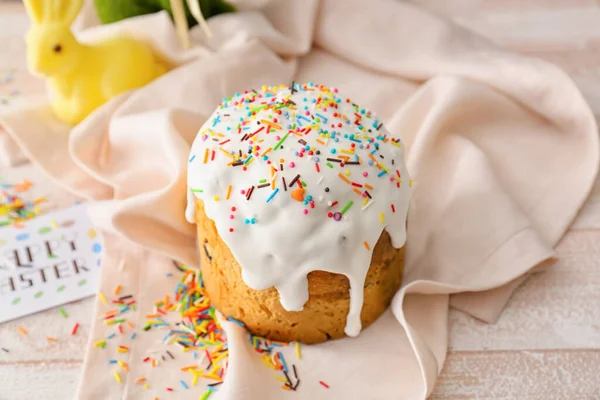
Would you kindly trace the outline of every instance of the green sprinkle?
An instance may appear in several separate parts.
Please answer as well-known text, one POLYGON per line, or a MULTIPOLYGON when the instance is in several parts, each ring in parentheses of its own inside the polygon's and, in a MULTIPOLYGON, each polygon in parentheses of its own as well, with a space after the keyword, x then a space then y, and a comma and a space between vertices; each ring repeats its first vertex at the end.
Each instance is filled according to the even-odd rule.
POLYGON ((277 150, 280 146, 287 138, 289 134, 289 132, 288 132, 279 140, 273 148, 275 150, 277 150))
POLYGON ((39 298, 43 295, 43 291, 40 291, 34 294, 34 298, 39 298))
POLYGON ((333 168, 333 165, 329 162, 326 163, 326 164, 329 168, 333 168))
POLYGON ((301 182, 303 186, 303 187, 307 187, 307 186, 306 182, 302 181, 301 182))
POLYGON ((65 288, 66 286, 64 285, 62 285, 57 288, 57 292, 62 292, 65 288))
POLYGON ((200 189, 191 189, 191 192, 196 193, 201 193, 204 191, 200 189))
POLYGON ((262 179, 258 182, 262 184, 263 183, 267 182, 267 179, 262 179))
POLYGON ((60 307, 59 310, 60 314, 64 317, 62 318, 68 318, 68 315, 62 307, 60 307))
POLYGON ((88 280, 84 279, 78 282, 79 287, 80 286, 82 286, 86 284, 88 282, 86 281, 88 280))
POLYGON ((210 395, 212 394, 212 390, 209 389, 205 391, 202 395, 200 399, 201 400, 207 400, 210 395))
POLYGON ((10 304, 15 305, 19 303, 20 303, 21 299, 20 297, 15 297, 17 298, 13 299, 12 303, 10 304))
POLYGON ((267 105, 264 105, 257 107, 250 110, 250 112, 252 112, 253 113, 263 109, 263 108, 267 107, 267 105))
POLYGON ((353 205, 353 201, 349 201, 344 207, 341 211, 341 214, 344 215, 347 210, 353 205))

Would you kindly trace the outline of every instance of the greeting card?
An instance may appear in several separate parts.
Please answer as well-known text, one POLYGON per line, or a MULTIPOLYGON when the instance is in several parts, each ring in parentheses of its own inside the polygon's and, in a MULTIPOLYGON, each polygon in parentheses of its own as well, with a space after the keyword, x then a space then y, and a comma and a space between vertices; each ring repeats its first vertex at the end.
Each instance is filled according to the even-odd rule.
POLYGON ((93 227, 87 214, 86 206, 82 204, 44 215, 22 223, 22 227, 7 227, 0 229, 0 323, 96 294, 100 270, 102 246, 101 237, 93 227))

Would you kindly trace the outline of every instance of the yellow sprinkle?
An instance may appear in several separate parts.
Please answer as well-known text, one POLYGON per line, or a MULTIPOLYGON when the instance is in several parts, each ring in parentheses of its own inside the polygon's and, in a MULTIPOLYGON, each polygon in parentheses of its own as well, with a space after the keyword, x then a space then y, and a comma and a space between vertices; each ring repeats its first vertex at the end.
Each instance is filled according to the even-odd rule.
POLYGON ((383 223, 384 223, 384 214, 382 213, 380 213, 380 222, 383 223))
POLYGON ((301 354, 299 342, 296 342, 295 346, 296 350, 296 354, 298 359, 301 359, 301 354))
POLYGON ((363 205, 362 203, 363 206, 366 205, 369 200, 368 196, 367 198, 366 196, 363 201, 363 205))
POLYGON ((144 384, 143 386, 146 390, 150 388, 149 387, 148 384, 144 384))
POLYGON ((214 201, 218 202, 220 200, 219 196, 214 196, 214 201))
POLYGON ((235 158, 235 157, 224 149, 220 147, 219 150, 223 152, 224 154, 230 158, 235 158))
POLYGON ((107 300, 106 298, 102 292, 99 292, 98 294, 103 304, 107 305, 108 303, 107 304, 107 300))
POLYGON ((129 372, 128 364, 124 362, 120 361, 118 361, 118 364, 127 372, 129 372))
POLYGON ((192 381, 192 386, 196 386, 198 379, 198 375, 194 374, 194 377, 192 381))
POLYGON ((114 373, 115 378, 118 383, 121 383, 122 381, 120 376, 118 372, 116 370, 114 373))
POLYGON ((104 340, 100 340, 102 341, 98 341, 94 343, 95 348, 96 347, 99 347, 106 343, 104 340))
POLYGON ((21 327, 18 328, 18 329, 21 334, 26 335, 27 335, 28 331, 21 327))
POLYGON ((353 153, 355 152, 351 151, 345 149, 341 149, 341 152, 348 154, 355 154, 353 153))
POLYGON ((284 378, 280 376, 275 376, 275 380, 276 379, 282 382, 287 383, 287 379, 284 378))
POLYGON ((232 187, 233 186, 229 185, 227 190, 226 199, 227 201, 230 198, 232 187))
POLYGON ((345 170, 344 173, 346 176, 350 176, 350 174, 351 174, 349 170, 345 170))
POLYGON ((208 159, 209 149, 207 148, 206 147, 203 161, 204 164, 206 164, 208 159))
POLYGON ((409 187, 412 187, 413 185, 413 181, 411 178, 409 181, 409 187))

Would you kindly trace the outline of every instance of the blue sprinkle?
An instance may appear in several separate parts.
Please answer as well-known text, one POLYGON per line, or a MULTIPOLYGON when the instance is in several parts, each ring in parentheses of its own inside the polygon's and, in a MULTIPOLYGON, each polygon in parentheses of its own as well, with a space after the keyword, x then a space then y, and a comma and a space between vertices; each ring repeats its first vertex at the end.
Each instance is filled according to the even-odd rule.
POLYGON ((189 160, 190 164, 196 157, 194 154, 189 160))
POLYGON ((308 205, 308 200, 304 200, 303 203, 304 205, 308 205))
POLYGON ((284 358, 282 353, 280 351, 279 354, 279 358, 283 366, 284 371, 287 373, 288 371, 287 365, 284 358))
POLYGON ((380 177, 386 174, 387 172, 384 170, 382 170, 378 175, 378 177, 380 177))
POLYGON ((320 118, 326 123, 328 119, 325 117, 317 113, 318 114, 314 114, 320 118))
POLYGON ((117 364, 117 360, 113 359, 112 359, 108 361, 110 362, 108 363, 113 364, 117 364))
POLYGON ((130 338, 131 340, 135 339, 135 338, 137 334, 135 332, 131 334, 130 338))
POLYGON ((313 199, 311 195, 309 195, 308 197, 307 195, 307 200, 310 201, 313 199))
POLYGON ((331 154, 335 154, 336 153, 336 149, 334 148, 333 147, 330 151, 331 154))
POLYGON ((265 155, 261 158, 266 161, 267 159, 268 161, 268 157, 269 156, 265 155))
POLYGON ((312 159, 316 162, 319 162, 320 160, 320 158, 316 156, 312 159))
POLYGON ((183 389, 187 389, 185 390, 189 389, 188 385, 182 380, 180 380, 181 385, 185 388, 183 389))
POLYGON ((107 338, 110 339, 114 338, 116 335, 117 334, 113 333, 109 335, 108 334, 107 338))
POLYGON ((279 189, 280 188, 276 188, 269 196, 266 201, 267 203, 271 201, 274 196, 278 193, 279 189))
POLYGON ((373 161, 371 159, 370 161, 369 159, 368 164, 372 166, 373 165, 373 161))
POLYGON ((245 221, 244 219, 245 224, 249 224, 250 222, 250 220, 246 218, 245 221))
POLYGON ((196 359, 197 357, 197 353, 195 352, 193 352, 193 358, 196 359))
POLYGON ((94 243, 92 247, 92 251, 95 253, 100 253, 102 251, 102 247, 100 243, 94 243))
POLYGON ((251 224, 255 224, 256 222, 256 218, 252 218, 251 220, 251 224))
POLYGON ((240 326, 244 327, 245 325, 244 323, 231 317, 228 317, 227 320, 229 320, 231 322, 238 324, 240 326))

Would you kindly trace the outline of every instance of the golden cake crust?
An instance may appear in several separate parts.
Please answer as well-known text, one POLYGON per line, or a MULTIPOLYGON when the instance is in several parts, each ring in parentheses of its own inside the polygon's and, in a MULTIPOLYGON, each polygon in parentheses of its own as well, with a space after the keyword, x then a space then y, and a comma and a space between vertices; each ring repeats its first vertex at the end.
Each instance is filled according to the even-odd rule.
MULTIPOLYGON (((228 247, 219 236, 214 222, 206 216, 202 201, 196 200, 196 220, 204 285, 213 304, 223 315, 242 321, 253 334, 284 342, 299 341, 305 343, 316 343, 345 336, 344 329, 350 301, 349 281, 345 276, 322 271, 313 271, 308 275, 309 297, 302 311, 294 312, 287 311, 281 306, 277 290, 273 288, 259 291, 249 288, 244 282, 241 276, 241 268, 228 247)), ((404 262, 404 248, 397 249, 393 247, 388 233, 384 231, 374 249, 371 264, 364 284, 364 302, 361 315, 363 329, 375 321, 387 308, 401 284, 404 262)))

